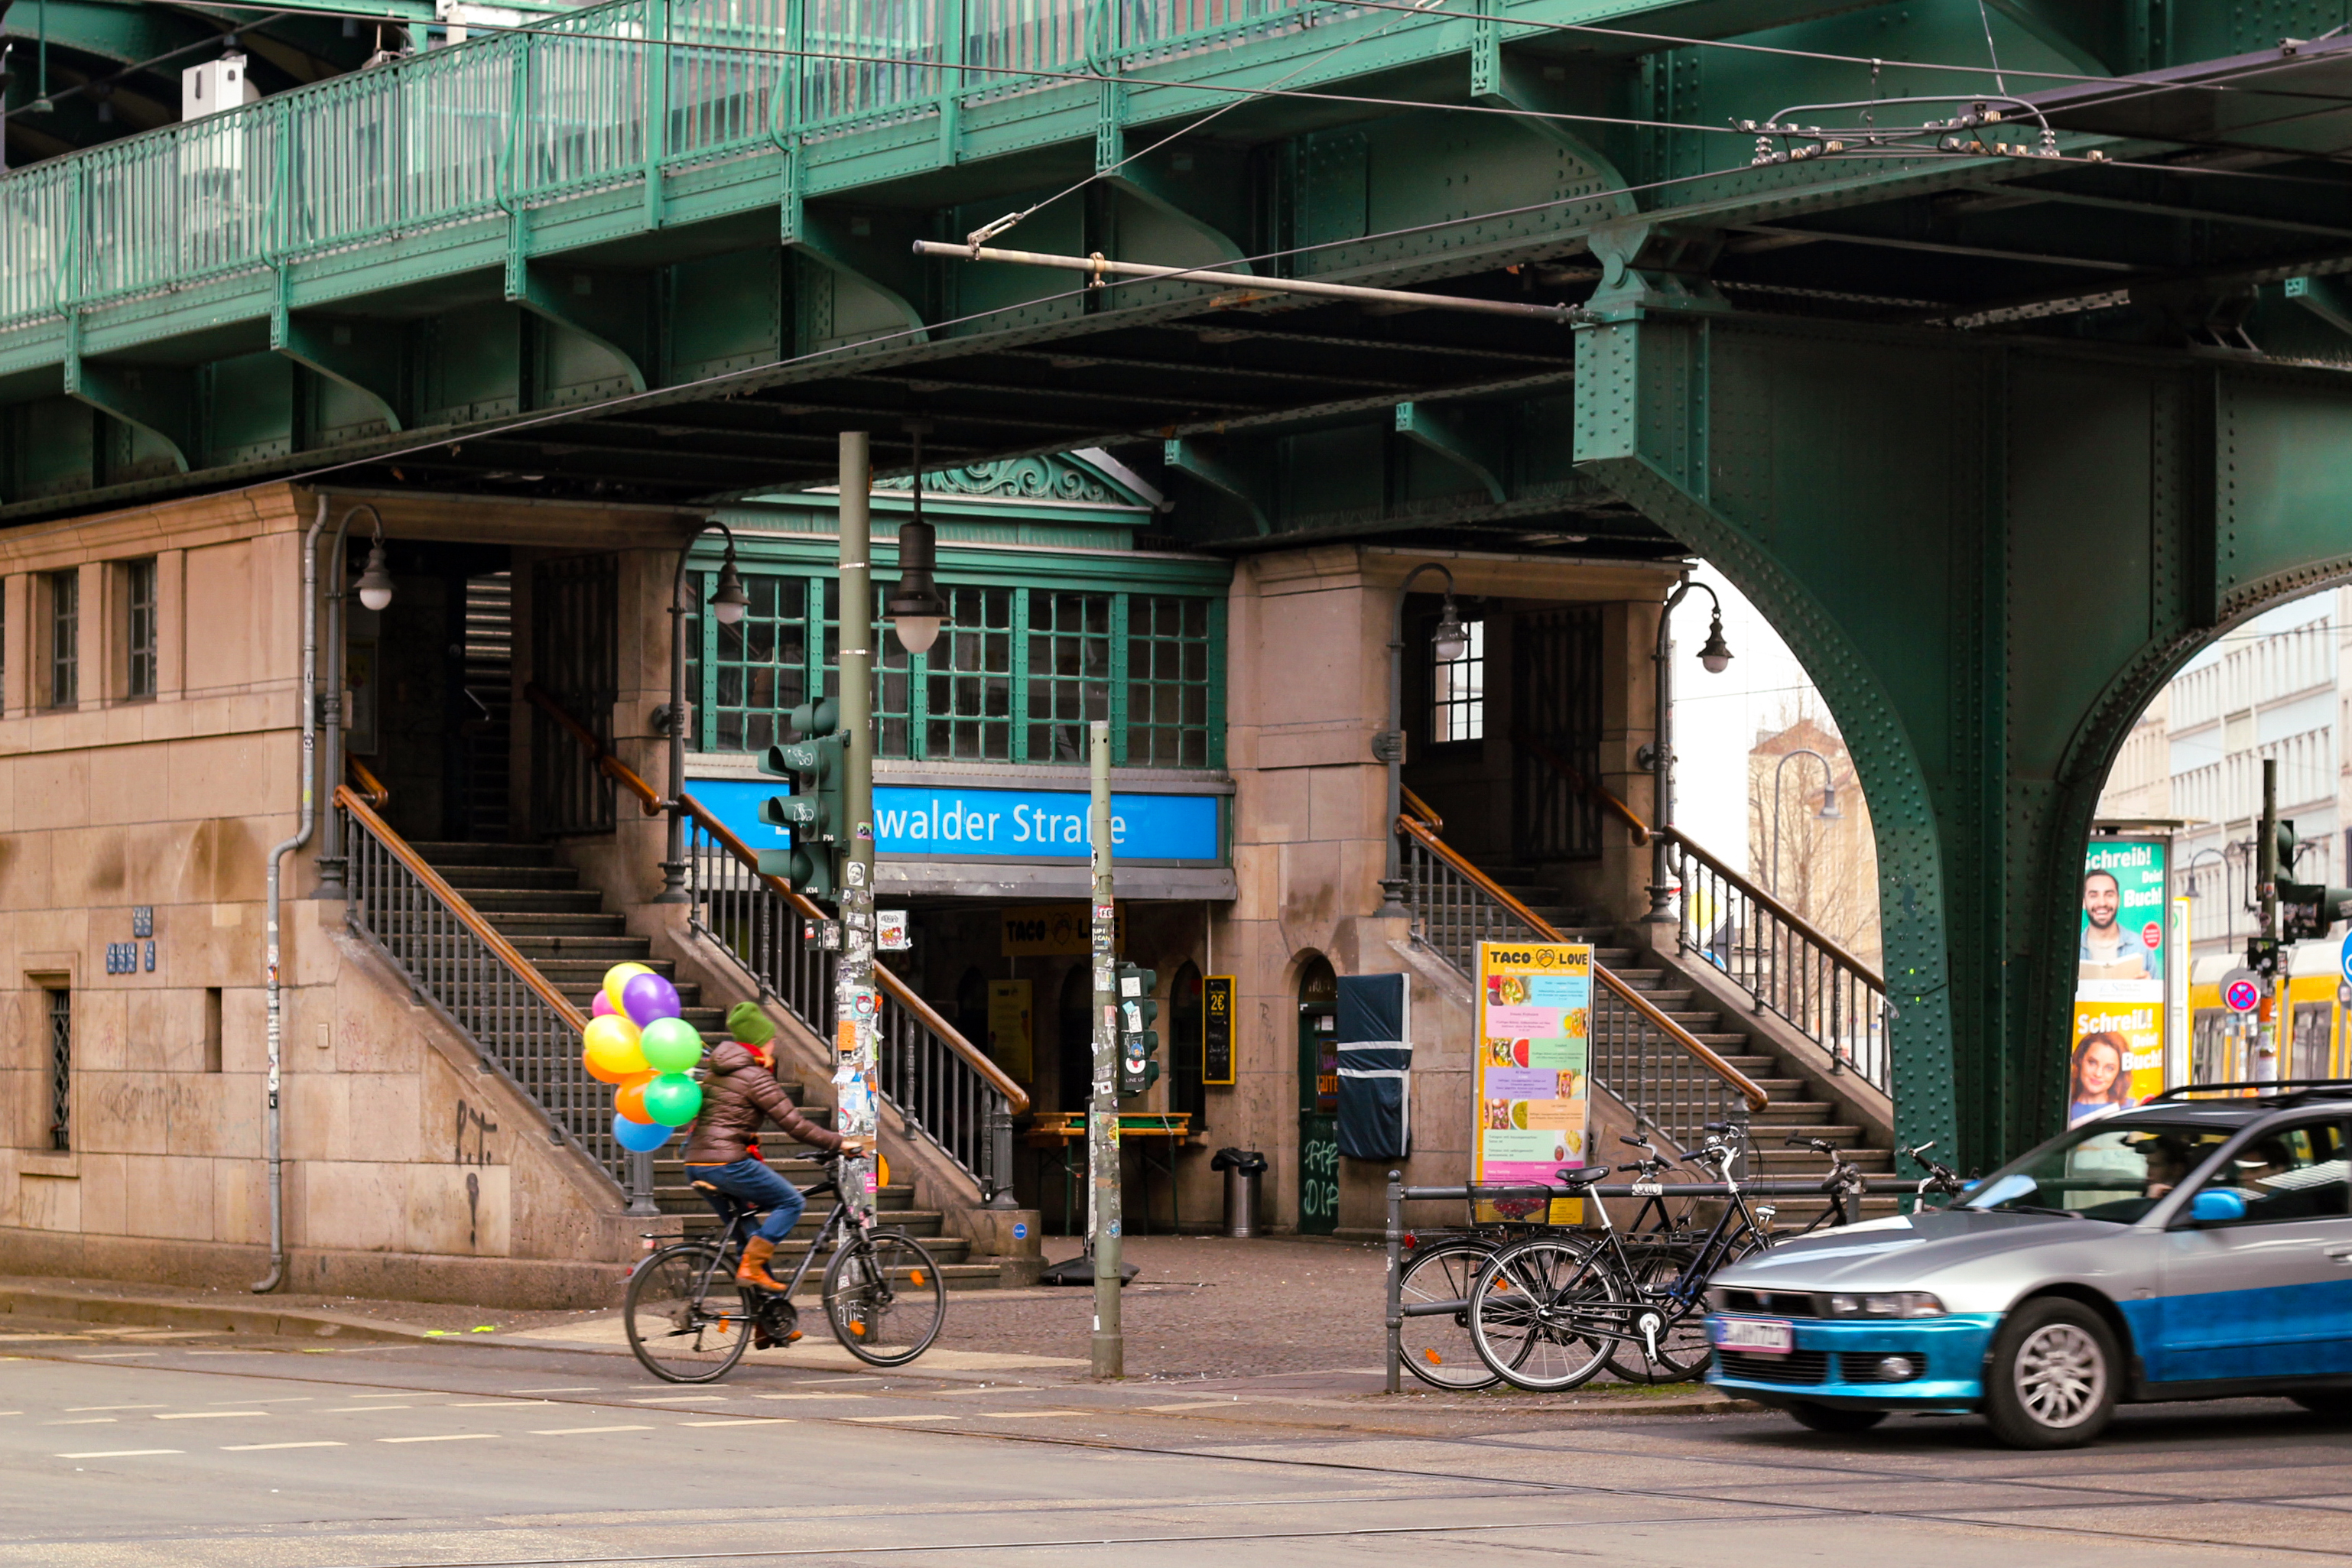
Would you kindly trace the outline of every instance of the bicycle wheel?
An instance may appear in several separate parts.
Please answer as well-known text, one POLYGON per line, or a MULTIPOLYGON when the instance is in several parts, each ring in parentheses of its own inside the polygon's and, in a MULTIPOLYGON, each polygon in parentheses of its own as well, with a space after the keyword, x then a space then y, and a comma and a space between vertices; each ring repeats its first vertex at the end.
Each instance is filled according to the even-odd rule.
POLYGON ((828 1321, 840 1343, 859 1359, 877 1366, 896 1366, 912 1361, 931 1344, 943 1324, 946 1306, 945 1283, 931 1255, 914 1239, 896 1231, 879 1231, 841 1241, 823 1280, 823 1301, 828 1321))
POLYGON ((1644 1249, 1633 1254, 1631 1281, 1636 1288, 1629 1321, 1633 1338, 1611 1345, 1606 1362, 1611 1370, 1629 1383, 1668 1384, 1690 1380, 1705 1369, 1710 1352, 1704 1319, 1703 1282, 1673 1293, 1698 1256, 1698 1248, 1680 1245, 1644 1249), (1654 1312, 1655 1357, 1652 1356, 1643 1319, 1654 1312))
POLYGON ((1400 1282, 1401 1301, 1405 1306, 1439 1301, 1461 1301, 1462 1307, 1454 1313, 1403 1317, 1399 1332, 1403 1363, 1418 1379, 1433 1386, 1451 1391, 1471 1391, 1493 1386, 1499 1379, 1481 1360, 1469 1333, 1467 1300, 1472 1286, 1496 1248, 1489 1241, 1463 1238, 1420 1249, 1405 1268, 1400 1282))
POLYGON ((1580 1386, 1601 1370, 1612 1345, 1626 1333, 1631 1320, 1613 1257, 1595 1241, 1547 1236, 1517 1242, 1496 1253, 1474 1282, 1470 1295, 1469 1325, 1475 1347, 1489 1370, 1516 1387, 1532 1391, 1561 1391, 1580 1386))
POLYGON ((631 1276, 625 1301, 625 1328, 632 1351, 647 1370, 665 1381, 686 1383, 711 1382, 728 1372, 744 1354, 750 1336, 750 1320, 739 1291, 719 1249, 706 1242, 677 1244, 656 1252, 631 1276))

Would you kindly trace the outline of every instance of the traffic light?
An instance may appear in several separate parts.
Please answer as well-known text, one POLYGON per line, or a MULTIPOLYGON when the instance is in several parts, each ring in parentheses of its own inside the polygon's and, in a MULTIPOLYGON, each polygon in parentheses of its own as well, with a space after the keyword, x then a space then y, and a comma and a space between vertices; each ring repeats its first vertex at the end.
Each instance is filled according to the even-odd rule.
POLYGON ((2277 823, 2276 855, 2280 876, 2275 884, 2284 941, 2291 942, 2326 938, 2335 924, 2352 919, 2352 888, 2303 883, 2287 880, 2309 843, 2299 840, 2294 821, 2284 819, 2277 823))
POLYGON ((762 774, 792 779, 793 794, 766 799, 760 810, 762 822, 787 831, 792 848, 758 852, 759 869, 764 873, 781 876, 800 891, 817 897, 832 897, 840 884, 840 862, 847 835, 845 805, 846 734, 838 731, 837 706, 829 699, 795 706, 787 716, 788 733, 799 738, 768 747, 758 762, 762 774))
POLYGON ((1160 1040, 1151 1026, 1158 1015, 1158 1003, 1152 995, 1157 984, 1157 972, 1132 965, 1119 965, 1115 977, 1120 1049, 1119 1095, 1124 1098, 1142 1093, 1160 1076, 1160 1066, 1155 1059, 1160 1040))

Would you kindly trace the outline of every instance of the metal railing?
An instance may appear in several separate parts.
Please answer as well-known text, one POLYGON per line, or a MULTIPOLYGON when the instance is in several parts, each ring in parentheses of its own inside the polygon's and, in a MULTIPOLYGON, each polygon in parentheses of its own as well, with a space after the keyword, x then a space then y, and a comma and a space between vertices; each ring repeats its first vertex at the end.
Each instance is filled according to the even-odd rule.
POLYGON ((1045 72, 1124 72, 1366 13, 1334 0, 615 0, 270 96, 254 104, 111 141, 0 177, 0 324, 57 315, 95 302, 160 291, 473 219, 521 220, 521 209, 608 186, 657 180, 663 168, 824 139, 857 127, 959 113, 963 107, 1050 88, 1094 90, 1045 72))
POLYGON ((374 811, 357 790, 339 785, 332 802, 343 815, 349 858, 346 923, 404 975, 418 999, 474 1043, 485 1068, 503 1076, 548 1116, 551 1139, 580 1148, 630 1198, 632 1212, 651 1212, 651 1161, 620 1147, 612 1134, 611 1090, 587 1075, 579 1042, 588 1019, 374 811))
MULTIPOLYGON (((877 1048, 877 1092, 900 1113, 903 1133, 928 1140, 971 1178, 991 1207, 1013 1207, 1012 1119, 1030 1107, 1026 1092, 879 962, 875 969, 881 999, 877 1048)), ((690 926, 724 950, 763 996, 783 1007, 821 1040, 832 1039, 835 956, 813 938, 811 923, 828 920, 825 911, 781 879, 760 872, 755 853, 690 795, 683 798, 690 926)), ((646 816, 667 809, 660 796, 545 692, 532 685, 524 695, 588 754, 597 770, 637 800, 646 816)))
POLYGON ((1658 831, 1670 848, 1681 886, 1677 936, 1679 949, 1719 971, 1750 998, 1756 1010, 1774 1013, 1832 1056, 1832 1072, 1851 1069, 1880 1092, 1891 1093, 1889 1024, 1894 1013, 1881 976, 1770 894, 1734 871, 1676 829, 1658 831))
MULTIPOLYGON (((1592 1077, 1682 1148, 1696 1147, 1708 1123, 1738 1123, 1769 1105, 1769 1094, 1607 967, 1597 962, 1589 1040, 1592 1077)), ((1479 942, 1529 940, 1561 942, 1569 938, 1444 842, 1424 821, 1409 813, 1396 820, 1408 899, 1417 937, 1475 984, 1479 942)))

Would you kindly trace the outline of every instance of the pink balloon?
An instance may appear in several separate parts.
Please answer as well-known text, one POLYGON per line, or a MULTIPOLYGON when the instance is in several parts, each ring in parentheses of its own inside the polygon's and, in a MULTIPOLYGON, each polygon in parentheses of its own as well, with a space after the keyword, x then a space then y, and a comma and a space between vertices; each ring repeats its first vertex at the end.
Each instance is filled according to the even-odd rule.
POLYGON ((679 998, 673 985, 658 974, 647 973, 632 977, 624 988, 623 1002, 627 1016, 641 1028, 665 1018, 677 1018, 683 1013, 679 998))
POLYGON ((612 1016, 615 1010, 602 988, 595 993, 592 1006, 592 1017, 612 1016))

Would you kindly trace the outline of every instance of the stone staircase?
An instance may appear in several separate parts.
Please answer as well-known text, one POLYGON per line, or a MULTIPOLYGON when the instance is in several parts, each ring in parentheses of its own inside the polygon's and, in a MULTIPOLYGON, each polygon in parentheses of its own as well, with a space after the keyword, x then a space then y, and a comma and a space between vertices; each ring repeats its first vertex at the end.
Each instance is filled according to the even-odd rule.
MULTIPOLYGON (((675 962, 652 956, 650 939, 628 934, 623 915, 606 911, 602 892, 581 886, 578 871, 559 862, 550 845, 413 841, 411 847, 575 1006, 586 1012, 609 967, 626 960, 644 964, 677 986, 684 1019, 712 1042, 725 1038, 724 1012, 703 1005, 698 984, 677 980, 675 962)), ((919 1239, 937 1260, 950 1290, 993 1287, 1001 1277, 996 1265, 967 1263, 970 1242, 948 1230, 944 1213, 915 1209, 913 1186, 893 1183, 877 1195, 883 1223, 919 1239)), ((688 1237, 716 1233, 718 1218, 684 1175, 678 1141, 656 1154, 654 1165, 655 1198, 663 1214, 682 1216, 688 1237)), ((805 1188, 824 1176, 818 1150, 793 1142, 772 1125, 760 1141, 764 1160, 785 1179, 805 1188)), ((832 1206, 813 1202, 778 1253, 777 1274, 798 1266, 832 1206)), ((829 1126, 832 1110, 805 1104, 803 1084, 786 1079, 780 1085, 811 1122, 829 1126)), ((813 1264, 803 1288, 812 1293, 822 1280, 823 1260, 813 1264)))
MULTIPOLYGON (((1519 863, 1481 866, 1482 870, 1570 940, 1592 942, 1597 961, 1643 993, 1661 1010, 1766 1091, 1771 1103, 1753 1118, 1747 1173, 1753 1177, 1790 1178, 1823 1176, 1830 1167, 1827 1157, 1808 1148, 1787 1146, 1790 1138, 1816 1138, 1839 1147, 1868 1176, 1894 1173, 1891 1130, 1838 1118, 1837 1103, 1812 1073, 1736 1013, 1727 1012, 1661 956, 1626 943, 1622 929, 1598 911, 1566 904, 1541 870, 1519 863)), ((1826 1197, 1774 1197, 1779 1228, 1801 1228, 1827 1207, 1826 1197)), ((1873 1192, 1863 1198, 1863 1218, 1875 1218, 1897 1212, 1895 1195, 1873 1192)))

